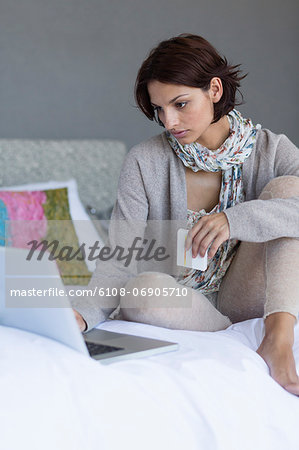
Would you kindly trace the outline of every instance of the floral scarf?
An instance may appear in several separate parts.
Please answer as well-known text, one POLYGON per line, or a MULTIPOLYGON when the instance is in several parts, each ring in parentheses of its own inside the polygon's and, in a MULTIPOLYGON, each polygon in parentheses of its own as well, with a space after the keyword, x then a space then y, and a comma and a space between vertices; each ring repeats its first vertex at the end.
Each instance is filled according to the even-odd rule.
POLYGON ((230 123, 230 132, 229 136, 218 150, 210 150, 196 142, 190 144, 182 145, 179 142, 170 132, 166 131, 166 136, 170 145, 185 166, 196 172, 200 170, 215 172, 222 171, 222 187, 219 200, 220 204, 219 212, 245 200, 244 196, 242 178, 242 164, 250 155, 255 143, 257 131, 261 128, 260 124, 254 126, 250 119, 244 119, 238 110, 233 109, 227 116, 230 123))
MULTIPOLYGON (((195 223, 204 215, 220 212, 245 200, 242 177, 242 164, 250 155, 256 140, 257 131, 262 127, 259 124, 254 127, 250 119, 244 119, 239 112, 234 109, 227 116, 230 123, 230 132, 229 136, 219 149, 212 151, 197 143, 181 145, 173 135, 166 131, 166 135, 171 147, 186 167, 190 168, 195 172, 201 170, 214 172, 222 171, 222 180, 219 198, 219 202, 209 214, 204 209, 198 212, 188 211, 187 214, 188 221, 187 228, 192 228, 195 223)), ((180 283, 199 290, 206 295, 218 291, 222 280, 236 252, 238 244, 237 240, 233 239, 224 242, 218 249, 213 259, 209 260, 207 270, 203 272, 195 269, 185 269, 176 280, 180 283)))

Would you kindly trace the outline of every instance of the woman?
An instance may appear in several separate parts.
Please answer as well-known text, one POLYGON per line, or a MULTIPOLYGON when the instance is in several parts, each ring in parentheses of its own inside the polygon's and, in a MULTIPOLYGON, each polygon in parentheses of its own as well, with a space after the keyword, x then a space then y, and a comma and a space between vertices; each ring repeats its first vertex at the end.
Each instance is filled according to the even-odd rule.
MULTIPOLYGON (((142 64, 136 80, 135 93, 137 103, 142 112, 151 120, 155 120, 166 129, 163 133, 136 146, 128 153, 120 178, 117 201, 113 213, 113 219, 166 220, 187 219, 188 235, 185 247, 192 248, 192 256, 209 254, 207 271, 188 269, 175 278, 163 273, 147 272, 130 278, 119 271, 113 280, 109 275, 109 283, 117 287, 126 286, 128 292, 134 288, 184 286, 192 293, 192 307, 186 308, 182 300, 182 308, 152 308, 153 298, 145 297, 142 304, 127 308, 128 296, 121 298, 123 318, 167 327, 209 331, 222 330, 234 322, 264 316, 265 335, 257 352, 268 364, 272 377, 289 392, 299 396, 299 382, 292 350, 294 339, 294 325, 297 319, 299 304, 299 151, 284 135, 277 135, 243 118, 235 108, 236 102, 235 96, 242 78, 238 66, 232 66, 201 36, 184 34, 160 43, 142 64)), ((92 305, 78 305, 77 320, 82 330, 89 329, 107 316, 111 309, 98 300, 92 305)), ((98 286, 107 285, 108 270, 99 263, 91 283, 98 286)))

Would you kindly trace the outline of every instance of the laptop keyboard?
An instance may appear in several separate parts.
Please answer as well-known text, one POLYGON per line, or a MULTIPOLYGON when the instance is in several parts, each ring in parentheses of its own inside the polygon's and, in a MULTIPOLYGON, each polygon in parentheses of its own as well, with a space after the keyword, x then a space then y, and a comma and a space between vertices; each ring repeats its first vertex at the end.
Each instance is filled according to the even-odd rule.
POLYGON ((111 346, 109 345, 98 344, 91 342, 85 341, 85 343, 89 352, 90 356, 98 355, 116 351, 120 350, 124 350, 124 348, 111 346))

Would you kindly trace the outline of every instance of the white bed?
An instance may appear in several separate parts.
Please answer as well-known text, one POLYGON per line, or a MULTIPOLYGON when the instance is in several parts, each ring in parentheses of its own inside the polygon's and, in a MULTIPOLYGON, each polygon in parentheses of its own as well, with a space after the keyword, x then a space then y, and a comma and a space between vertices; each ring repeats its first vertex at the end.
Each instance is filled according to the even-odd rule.
MULTIPOLYGON (((261 341, 263 330, 263 319, 255 319, 233 325, 225 331, 211 333, 170 330, 141 324, 112 320, 100 325, 99 328, 164 339, 180 343, 180 350, 155 356, 124 361, 103 365, 56 342, 27 332, 0 326, 0 405, 1 450, 50 450, 115 449, 242 450, 297 450, 299 446, 298 422, 299 414, 299 399, 281 388, 269 375, 267 366, 255 351, 261 341)), ((298 371, 299 367, 299 324, 295 328, 296 342, 294 349, 298 371)))

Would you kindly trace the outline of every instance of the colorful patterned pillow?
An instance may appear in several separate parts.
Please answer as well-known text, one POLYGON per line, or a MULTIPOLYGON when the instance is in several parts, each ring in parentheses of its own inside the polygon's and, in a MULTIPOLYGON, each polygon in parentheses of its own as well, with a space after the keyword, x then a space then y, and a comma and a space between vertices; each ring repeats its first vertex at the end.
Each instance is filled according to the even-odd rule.
POLYGON ((52 245, 49 249, 53 257, 60 256, 56 260, 64 284, 80 285, 84 285, 88 284, 91 274, 84 260, 85 255, 82 252, 70 213, 67 188, 54 189, 35 191, 0 191, 0 245, 31 249, 33 244, 28 244, 33 241, 41 242, 45 240, 49 243, 55 241, 56 245, 52 245), (67 256, 76 253, 78 250, 77 258, 68 258, 67 256))

